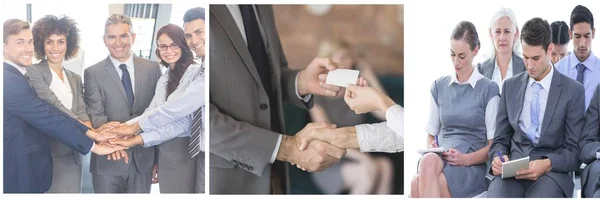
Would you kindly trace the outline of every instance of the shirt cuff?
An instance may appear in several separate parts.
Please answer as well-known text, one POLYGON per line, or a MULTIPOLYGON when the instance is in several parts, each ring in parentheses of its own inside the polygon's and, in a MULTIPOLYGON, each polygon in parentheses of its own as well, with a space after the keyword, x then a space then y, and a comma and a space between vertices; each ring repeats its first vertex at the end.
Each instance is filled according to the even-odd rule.
POLYGON ((298 98, 302 100, 304 103, 308 103, 310 100, 312 96, 312 94, 309 94, 304 97, 301 97, 298 90, 298 78, 300 73, 297 73, 295 80, 295 92, 298 98))
POLYGON ((280 134, 277 141, 274 151, 272 154, 271 158, 269 162, 270 163, 274 163, 274 162, 276 159, 280 146, 282 138, 282 135, 280 134))
POLYGON ((89 152, 86 154, 92 153, 93 150, 96 145, 94 141, 92 146, 93 147, 91 147, 89 152))
POLYGON ((596 152, 596 159, 599 159, 600 161, 600 152, 596 152))
POLYGON ((148 147, 154 146, 160 144, 160 140, 159 136, 160 136, 157 132, 153 131, 149 131, 151 132, 146 132, 138 134, 142 137, 143 143, 143 147, 147 148, 148 147))

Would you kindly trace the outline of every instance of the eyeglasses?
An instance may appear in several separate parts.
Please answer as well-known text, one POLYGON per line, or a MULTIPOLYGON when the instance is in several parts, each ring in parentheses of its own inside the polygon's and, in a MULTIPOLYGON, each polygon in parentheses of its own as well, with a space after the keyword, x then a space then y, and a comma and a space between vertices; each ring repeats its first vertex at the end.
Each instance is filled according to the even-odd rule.
POLYGON ((176 50, 180 49, 180 46, 178 44, 174 43, 173 43, 169 45, 163 45, 165 44, 158 45, 158 50, 161 51, 166 51, 168 47, 169 48, 172 50, 176 50))

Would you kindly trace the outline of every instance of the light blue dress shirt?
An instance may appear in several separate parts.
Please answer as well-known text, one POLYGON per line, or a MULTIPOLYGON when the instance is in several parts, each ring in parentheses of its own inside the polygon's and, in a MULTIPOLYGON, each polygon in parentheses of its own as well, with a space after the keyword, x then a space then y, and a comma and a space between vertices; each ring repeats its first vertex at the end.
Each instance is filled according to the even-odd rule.
POLYGON ((562 59, 556 63, 556 69, 561 73, 575 80, 576 80, 578 71, 576 66, 580 63, 586 66, 586 70, 584 72, 584 79, 583 84, 585 91, 585 106, 586 110, 589 105, 595 89, 600 82, 600 62, 599 58, 592 53, 590 55, 584 62, 580 62, 574 53, 570 53, 568 56, 562 59))
MULTIPOLYGON (((190 137, 190 127, 192 120, 191 114, 198 109, 185 109, 185 107, 194 106, 200 107, 192 104, 197 104, 204 101, 204 97, 194 99, 186 98, 192 90, 189 86, 194 87, 198 82, 202 83, 200 93, 204 94, 204 79, 203 72, 200 65, 196 64, 192 64, 188 68, 181 79, 177 89, 165 100, 167 83, 170 72, 168 70, 158 81, 153 99, 146 111, 142 115, 126 122, 130 124, 138 122, 143 131, 140 135, 144 141, 143 147, 154 146, 177 137, 190 137), (196 80, 201 79, 201 81, 196 80)), ((202 150, 203 143, 201 143, 202 150)))

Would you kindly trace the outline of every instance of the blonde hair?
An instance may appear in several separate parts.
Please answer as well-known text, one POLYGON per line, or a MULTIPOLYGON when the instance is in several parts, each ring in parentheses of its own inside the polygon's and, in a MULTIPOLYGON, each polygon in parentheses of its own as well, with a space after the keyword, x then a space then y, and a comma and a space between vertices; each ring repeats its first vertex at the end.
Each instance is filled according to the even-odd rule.
POLYGON ((14 35, 18 34, 22 31, 25 30, 30 29, 30 24, 29 22, 18 19, 10 19, 6 21, 5 21, 3 25, 3 43, 7 44, 7 40, 10 35, 14 35))
POLYGON ((320 43, 318 50, 317 56, 320 57, 331 57, 331 56, 335 51, 343 49, 350 50, 351 46, 347 41, 339 39, 336 39, 332 40, 325 40, 320 43))

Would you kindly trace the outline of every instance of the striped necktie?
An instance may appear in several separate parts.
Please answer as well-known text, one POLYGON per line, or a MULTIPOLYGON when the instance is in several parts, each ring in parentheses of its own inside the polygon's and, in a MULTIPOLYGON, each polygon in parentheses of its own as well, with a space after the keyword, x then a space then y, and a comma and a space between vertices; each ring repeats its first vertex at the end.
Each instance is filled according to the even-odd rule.
POLYGON ((196 156, 200 151, 200 132, 203 128, 201 116, 202 111, 202 107, 193 113, 192 118, 191 132, 189 145, 188 150, 192 158, 196 156))

